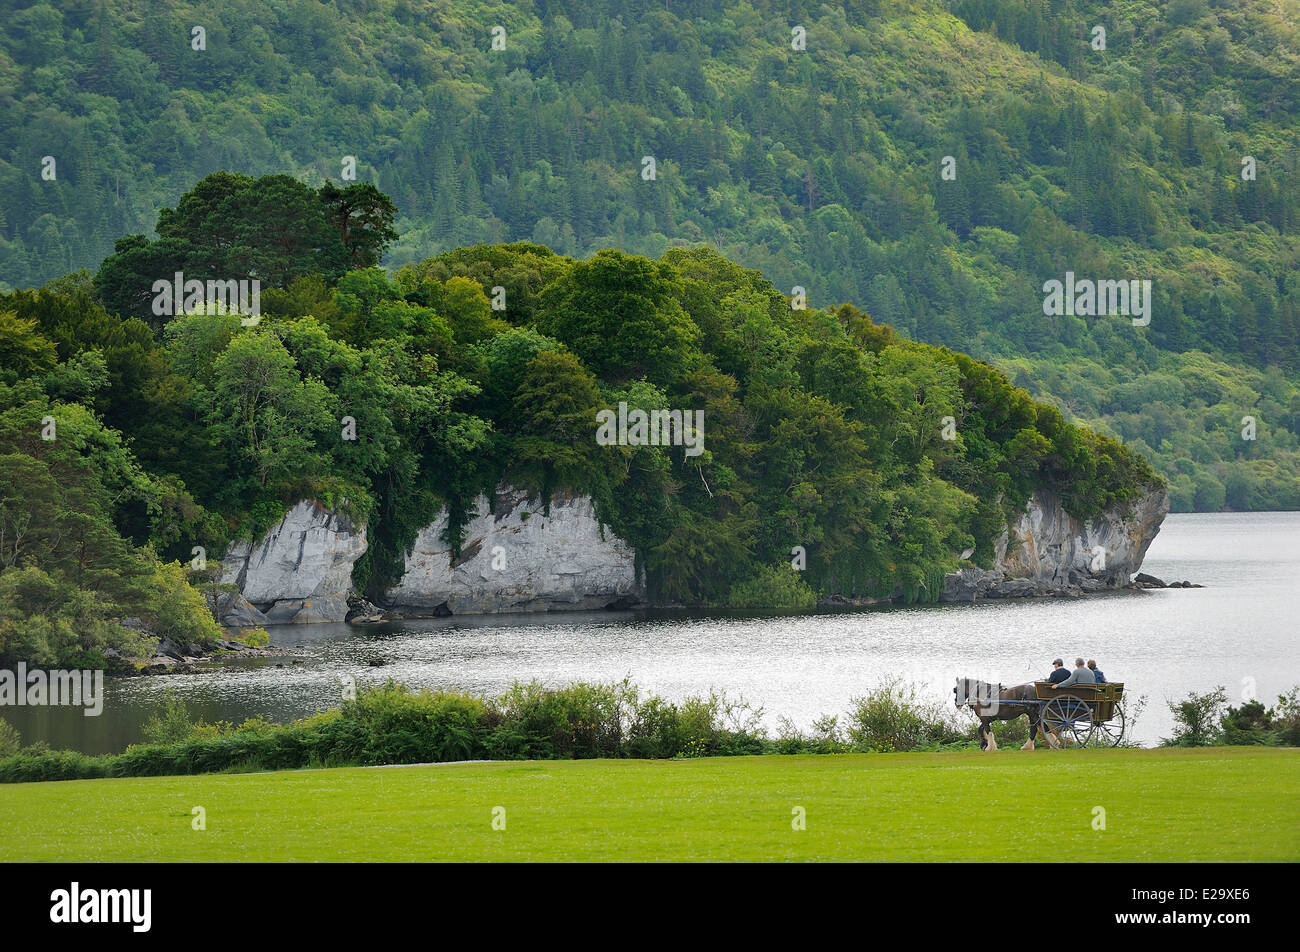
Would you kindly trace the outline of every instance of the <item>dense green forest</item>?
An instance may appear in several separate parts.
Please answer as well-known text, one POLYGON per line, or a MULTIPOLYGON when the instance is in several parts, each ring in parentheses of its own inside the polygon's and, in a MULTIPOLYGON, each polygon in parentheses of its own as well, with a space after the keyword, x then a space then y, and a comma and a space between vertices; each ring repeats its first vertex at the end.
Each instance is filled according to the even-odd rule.
POLYGON ((193 4, 163 0, 73 0, 60 4, 0 1, 5 25, 0 40, 0 282, 29 288, 83 267, 96 270, 122 235, 165 236, 156 214, 211 171, 289 175, 313 188, 341 180, 346 157, 402 210, 384 264, 394 269, 461 245, 529 240, 582 259, 605 247, 658 259, 668 248, 705 246, 826 308, 847 300, 907 338, 946 345, 1000 365, 1020 387, 1147 454, 1168 479, 1175 509, 1300 508, 1300 4, 1295 0, 950 0, 863 0, 845 7, 769 0, 546 0, 502 6, 468 0, 193 4), (1154 305, 1149 327, 1114 318, 1044 317, 1041 286, 1065 273, 1153 281, 1154 305), (655 158, 655 178, 643 178, 644 158, 655 158))
POLYGON ((602 522, 635 548, 651 600, 700 605, 811 607, 818 593, 887 595, 909 601, 934 600, 963 558, 988 566, 1005 520, 1038 486, 1054 490, 1082 518, 1133 499, 1159 480, 1144 459, 1110 438, 1075 426, 988 366, 959 353, 906 340, 849 303, 828 309, 800 307, 759 274, 704 248, 670 248, 657 260, 608 249, 580 261, 531 242, 458 248, 388 273, 373 265, 393 238, 393 203, 371 186, 310 188, 287 177, 213 173, 159 214, 156 239, 126 239, 95 275, 83 271, 0 298, 0 658, 81 664, 105 646, 130 655, 140 632, 115 620, 138 616, 147 629, 192 643, 218 635, 199 592, 205 573, 190 571, 195 545, 217 556, 234 537, 261 534, 298 498, 315 498, 366 523, 370 546, 352 574, 355 590, 378 597, 398 579, 417 532, 448 506, 455 545, 476 495, 507 481, 546 498, 561 488, 591 494, 602 522), (206 305, 161 315, 147 302, 155 275, 232 273, 266 275, 258 319, 206 305), (683 445, 600 445, 596 414, 624 403, 632 409, 701 411, 702 452, 683 445), (806 551, 806 571, 790 571, 795 546, 806 551))

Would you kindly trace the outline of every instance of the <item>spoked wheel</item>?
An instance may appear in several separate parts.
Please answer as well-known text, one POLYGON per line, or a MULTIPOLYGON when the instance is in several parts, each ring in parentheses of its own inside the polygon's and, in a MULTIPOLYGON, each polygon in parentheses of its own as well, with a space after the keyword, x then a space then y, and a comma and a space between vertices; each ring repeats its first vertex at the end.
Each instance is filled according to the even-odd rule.
POLYGON ((1043 731, 1050 731, 1059 738, 1063 746, 1086 747, 1094 731, 1091 706, 1073 696, 1063 696, 1051 699, 1045 707, 1042 720, 1043 731))
POLYGON ((1105 721, 1100 721, 1095 724, 1094 739, 1096 746, 1105 747, 1118 747, 1123 739, 1126 727, 1125 716, 1122 707, 1116 705, 1112 719, 1105 721))

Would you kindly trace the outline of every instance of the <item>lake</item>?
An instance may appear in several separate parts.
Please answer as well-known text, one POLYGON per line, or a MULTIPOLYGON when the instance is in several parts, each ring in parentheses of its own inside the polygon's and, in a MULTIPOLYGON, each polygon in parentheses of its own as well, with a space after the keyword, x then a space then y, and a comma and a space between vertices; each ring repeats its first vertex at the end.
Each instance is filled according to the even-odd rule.
POLYGON ((902 678, 945 705, 958 675, 1016 684, 1047 675, 1052 657, 1095 657, 1110 681, 1124 681, 1129 698, 1147 698, 1133 738, 1150 746, 1169 733, 1172 723, 1166 702, 1222 684, 1235 704, 1248 689, 1267 704, 1300 681, 1300 595, 1300 513, 1171 514, 1151 547, 1142 570, 1169 581, 1191 580, 1207 587, 1118 593, 1075 599, 1000 601, 778 617, 711 613, 561 613, 456 617, 364 628, 343 625, 291 626, 272 629, 272 643, 292 649, 300 663, 277 659, 244 668, 169 677, 110 679, 103 715, 87 718, 76 708, 0 708, 0 714, 20 730, 24 740, 95 753, 118 751, 141 739, 141 727, 168 686, 179 692, 197 717, 235 721, 258 714, 280 721, 338 705, 343 677, 362 686, 393 678, 411 685, 496 695, 518 679, 557 685, 578 680, 623 680, 672 699, 719 689, 762 708, 769 728, 784 716, 805 730, 819 714, 847 712, 852 697, 887 680, 902 678))

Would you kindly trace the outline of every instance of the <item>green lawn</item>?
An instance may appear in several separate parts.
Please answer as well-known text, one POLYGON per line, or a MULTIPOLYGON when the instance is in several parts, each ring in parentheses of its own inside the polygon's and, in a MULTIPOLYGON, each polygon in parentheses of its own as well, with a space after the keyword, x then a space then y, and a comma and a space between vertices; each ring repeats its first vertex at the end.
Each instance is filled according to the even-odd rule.
POLYGON ((1294 861, 1300 858, 1300 751, 1256 748, 1216 748, 1192 750, 1114 750, 721 758, 680 761, 530 761, 0 785, 0 857, 7 860, 116 861, 756 860, 940 860, 1294 861), (206 831, 191 829, 194 806, 206 809, 206 831), (506 830, 492 829, 492 810, 505 806, 506 830), (806 810, 806 830, 791 829, 795 806, 806 810), (1106 830, 1093 830, 1093 808, 1104 807, 1106 830))

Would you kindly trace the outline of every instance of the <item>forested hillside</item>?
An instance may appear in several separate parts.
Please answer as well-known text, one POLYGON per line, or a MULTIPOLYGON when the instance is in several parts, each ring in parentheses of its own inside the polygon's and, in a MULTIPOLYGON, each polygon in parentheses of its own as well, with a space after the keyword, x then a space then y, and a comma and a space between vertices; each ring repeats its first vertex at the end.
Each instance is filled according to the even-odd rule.
POLYGON ((1081 518, 1146 495, 1158 480, 1145 460, 1113 440, 1077 427, 982 363, 944 349, 905 340, 852 306, 799 308, 762 276, 705 249, 669 249, 657 261, 610 250, 579 261, 528 242, 448 251, 388 274, 376 266, 338 269, 349 253, 377 259, 391 238, 391 204, 371 187, 310 189, 290 179, 215 173, 159 215, 157 240, 127 242, 93 280, 84 272, 0 298, 0 659, 71 665, 109 646, 130 655, 136 634, 119 619, 136 616, 152 632, 201 643, 218 632, 196 589, 232 538, 258 537, 298 499, 315 499, 366 524, 369 548, 353 569, 354 589, 378 598, 398 580, 417 532, 448 506, 454 546, 477 494, 508 482, 546 498, 561 488, 591 495, 602 523, 635 549, 651 601, 699 605, 811 608, 817 594, 884 595, 908 602, 937 600, 945 573, 973 563, 988 566, 1007 520, 1039 487, 1054 491, 1081 518), (212 263, 254 262, 267 279, 257 319, 205 307, 121 317, 99 303, 111 291, 127 306, 172 266, 200 273, 212 263), (597 414, 613 409, 687 411, 694 439, 600 441, 597 414), (335 213, 342 204, 358 212, 346 225, 335 213), (803 551, 801 572, 790 571, 796 546, 803 551), (183 238, 166 234, 186 221, 183 238))
POLYGON ((17 289, 100 264, 123 235, 154 233, 158 213, 209 172, 286 173, 314 188, 340 179, 346 157, 402 211, 384 264, 394 269, 463 244, 531 240, 580 259, 608 246, 658 259, 669 247, 706 245, 821 308, 852 301, 881 325, 999 363, 1019 385, 1146 453, 1169 479, 1175 509, 1300 507, 1300 10, 1298 0, 1174 0, 1168 3, 1067 0, 869 0, 838 6, 765 0, 556 0, 500 5, 465 0, 192 4, 158 0, 3 3, 0 45, 0 280, 17 289), (1045 316, 1042 285, 1071 271, 1089 277, 1152 281, 1151 324, 1135 328, 1127 318, 1045 316))

